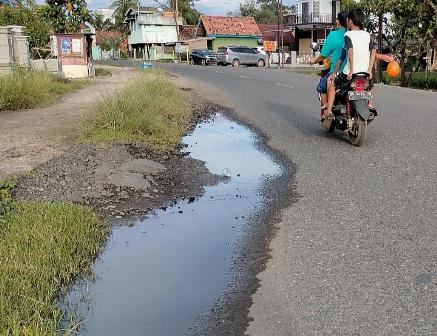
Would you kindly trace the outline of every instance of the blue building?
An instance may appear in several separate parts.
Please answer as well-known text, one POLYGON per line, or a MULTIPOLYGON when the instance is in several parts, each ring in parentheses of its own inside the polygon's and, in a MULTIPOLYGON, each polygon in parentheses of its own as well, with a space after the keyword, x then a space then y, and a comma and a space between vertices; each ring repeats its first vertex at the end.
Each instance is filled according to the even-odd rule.
POLYGON ((19 5, 17 4, 19 4, 17 0, 0 0, 0 7, 10 5, 8 6, 13 6, 15 7, 19 5))

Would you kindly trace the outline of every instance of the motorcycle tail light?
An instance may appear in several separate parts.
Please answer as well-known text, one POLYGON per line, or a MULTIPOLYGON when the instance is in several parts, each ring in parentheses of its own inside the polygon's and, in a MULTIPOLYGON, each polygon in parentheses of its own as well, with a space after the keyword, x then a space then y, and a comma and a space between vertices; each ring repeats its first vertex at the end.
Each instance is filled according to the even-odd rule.
POLYGON ((358 78, 353 82, 354 86, 353 88, 355 89, 356 87, 357 91, 364 91, 368 88, 369 84, 369 82, 367 78, 358 78))

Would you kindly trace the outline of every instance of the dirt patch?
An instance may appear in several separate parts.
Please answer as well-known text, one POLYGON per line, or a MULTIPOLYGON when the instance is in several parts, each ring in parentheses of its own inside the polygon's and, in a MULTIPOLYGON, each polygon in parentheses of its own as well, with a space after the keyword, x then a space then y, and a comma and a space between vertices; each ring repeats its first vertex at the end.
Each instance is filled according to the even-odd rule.
POLYGON ((104 95, 118 90, 128 83, 137 74, 133 69, 121 68, 112 68, 113 76, 104 78, 94 78, 95 83, 75 92, 61 97, 59 102, 48 107, 17 111, 5 111, 0 113, 0 158, 0 180, 12 175, 19 175, 30 171, 40 164, 60 154, 75 142, 78 131, 84 121, 93 111, 94 103, 104 95))
MULTIPOLYGON (((15 196, 20 199, 68 202, 90 205, 96 209, 101 215, 112 217, 137 216, 143 216, 153 209, 167 206, 176 201, 183 199, 194 200, 203 193, 205 186, 217 183, 222 178, 212 174, 208 171, 203 162, 190 158, 183 150, 183 146, 171 152, 153 152, 141 144, 129 143, 118 143, 106 148, 90 144, 80 144, 72 146, 62 154, 38 166, 32 173, 20 178, 18 187, 15 191, 15 196)), ((207 103, 193 93, 188 97, 194 106, 194 114, 190 129, 194 127, 198 121, 206 119, 217 112, 218 107, 207 103)))

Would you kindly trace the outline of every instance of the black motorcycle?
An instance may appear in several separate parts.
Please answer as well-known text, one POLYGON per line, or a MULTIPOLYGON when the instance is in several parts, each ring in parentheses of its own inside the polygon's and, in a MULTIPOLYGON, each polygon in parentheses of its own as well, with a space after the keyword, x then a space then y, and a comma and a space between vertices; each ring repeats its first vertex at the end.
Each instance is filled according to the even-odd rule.
POLYGON ((364 142, 366 137, 368 124, 374 120, 377 115, 377 111, 369 108, 368 102, 373 98, 371 93, 372 85, 369 73, 358 73, 353 75, 352 79, 336 88, 336 97, 333 109, 334 119, 331 124, 329 132, 332 132, 336 129, 347 132, 351 143, 356 146, 361 146, 364 142))
MULTIPOLYGON (((353 76, 351 80, 336 86, 336 96, 333 108, 334 119, 328 130, 332 134, 336 129, 347 132, 351 143, 356 146, 360 146, 364 143, 367 133, 367 125, 374 120, 378 112, 374 109, 369 109, 369 100, 373 99, 371 91, 373 85, 369 73, 358 73, 353 76)), ((319 45, 314 42, 310 46, 314 54, 319 50, 319 45)))

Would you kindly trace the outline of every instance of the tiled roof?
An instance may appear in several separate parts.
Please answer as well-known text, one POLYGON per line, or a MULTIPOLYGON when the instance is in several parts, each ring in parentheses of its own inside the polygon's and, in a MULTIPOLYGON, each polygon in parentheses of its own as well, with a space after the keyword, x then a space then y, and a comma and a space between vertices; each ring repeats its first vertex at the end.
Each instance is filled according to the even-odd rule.
POLYGON ((120 48, 120 49, 125 50, 129 49, 128 48, 128 43, 126 37, 120 32, 114 31, 116 32, 110 31, 96 31, 96 42, 98 46, 102 41, 103 41, 108 39, 112 37, 117 39, 121 39, 120 48))
POLYGON ((219 16, 201 16, 200 20, 204 27, 207 36, 213 35, 244 36, 261 36, 260 30, 254 18, 252 17, 241 17, 219 16))
MULTIPOLYGON (((258 24, 259 27, 261 31, 263 40, 266 41, 276 41, 277 38, 278 26, 277 24, 258 24)), ((285 45, 289 45, 295 43, 295 38, 292 32, 285 29, 284 34, 284 43, 285 45)))
POLYGON ((197 30, 197 26, 191 25, 184 25, 179 27, 179 37, 181 41, 183 41, 191 39, 195 37, 196 35, 197 30))

